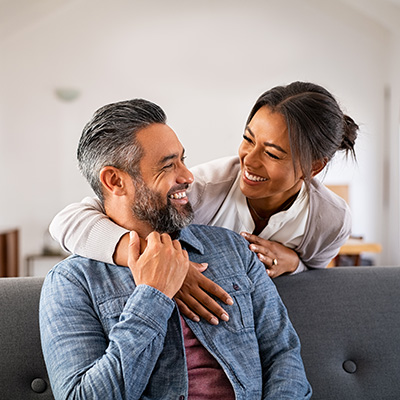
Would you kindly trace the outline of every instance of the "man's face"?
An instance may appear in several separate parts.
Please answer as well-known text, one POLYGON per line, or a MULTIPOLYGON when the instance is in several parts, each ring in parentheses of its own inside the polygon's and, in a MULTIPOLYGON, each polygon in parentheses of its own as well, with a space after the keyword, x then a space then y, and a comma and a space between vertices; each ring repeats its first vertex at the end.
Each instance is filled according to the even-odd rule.
POLYGON ((193 181, 193 176, 184 163, 184 150, 176 135, 166 124, 153 124, 140 131, 137 135, 137 139, 145 153, 140 162, 141 177, 134 182, 135 190, 135 195, 132 206, 132 210, 135 217, 142 221, 148 222, 153 230, 173 234, 188 225, 193 220, 193 211, 186 195, 186 190, 193 181))

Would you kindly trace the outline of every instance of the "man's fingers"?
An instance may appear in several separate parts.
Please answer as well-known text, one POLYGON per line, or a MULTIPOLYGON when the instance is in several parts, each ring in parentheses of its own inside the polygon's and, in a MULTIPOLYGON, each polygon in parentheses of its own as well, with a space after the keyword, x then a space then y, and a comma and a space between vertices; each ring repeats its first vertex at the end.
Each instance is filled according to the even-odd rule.
MULTIPOLYGON (((160 236, 160 241, 165 244, 170 244, 172 241, 172 240, 169 234, 163 233, 160 236)), ((173 241, 173 243, 174 247, 177 248, 175 242, 180 242, 176 241, 173 241)), ((180 247, 180 245, 179 243, 179 247, 180 247)))
POLYGON ((136 231, 131 231, 129 235, 128 257, 128 265, 129 267, 133 267, 138 259, 140 255, 140 239, 136 231))

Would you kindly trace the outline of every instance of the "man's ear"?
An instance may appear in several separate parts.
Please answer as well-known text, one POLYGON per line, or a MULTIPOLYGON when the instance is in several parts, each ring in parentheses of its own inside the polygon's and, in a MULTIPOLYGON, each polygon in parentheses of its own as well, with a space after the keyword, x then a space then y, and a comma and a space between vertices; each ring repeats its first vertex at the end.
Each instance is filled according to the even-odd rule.
POLYGON ((104 166, 100 172, 100 180, 103 185, 104 191, 118 196, 122 196, 126 194, 126 185, 127 173, 117 168, 110 166, 104 166))
POLYGON ((320 172, 324 169, 327 164, 328 161, 327 158, 325 158, 321 160, 317 160, 312 163, 312 171, 311 176, 314 177, 320 172))

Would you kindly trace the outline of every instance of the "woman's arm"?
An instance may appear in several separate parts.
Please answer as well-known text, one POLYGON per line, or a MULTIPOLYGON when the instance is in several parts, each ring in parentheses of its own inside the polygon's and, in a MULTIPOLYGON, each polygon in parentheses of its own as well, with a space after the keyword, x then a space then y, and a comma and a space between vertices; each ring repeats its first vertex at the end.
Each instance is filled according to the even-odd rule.
POLYGON ((321 268, 327 267, 330 262, 338 253, 341 247, 347 240, 351 234, 352 224, 352 217, 350 209, 346 202, 328 189, 321 183, 315 179, 312 179, 310 189, 310 212, 302 243, 295 249, 305 266, 310 269, 321 268))
MULTIPOLYGON (((79 203, 74 203, 66 207, 55 216, 50 225, 49 229, 53 238, 58 241, 64 250, 89 258, 108 263, 114 263, 113 255, 122 236, 129 231, 116 224, 107 217, 100 201, 96 198, 86 197, 79 203)), ((127 265, 127 254, 125 260, 122 265, 127 265)))
MULTIPOLYGON (((59 242, 63 249, 72 253, 104 262, 127 266, 127 251, 129 239, 128 231, 116 224, 107 217, 99 199, 87 197, 80 202, 72 204, 66 207, 56 215, 50 225, 50 232, 54 239, 59 242)), ((238 157, 227 157, 222 159, 212 161, 192 168, 195 179, 188 192, 189 199, 195 211, 195 223, 208 224, 215 214, 230 188, 240 167, 238 157)))
MULTIPOLYGON (((116 224, 107 217, 100 201, 96 198, 84 198, 80 203, 74 203, 68 206, 56 215, 50 226, 50 231, 54 239, 58 241, 64 249, 78 255, 107 263, 128 266, 129 231, 116 224)), ((200 317, 213 324, 217 324, 220 319, 227 320, 230 316, 208 294, 215 296, 226 304, 232 304, 232 299, 225 291, 201 273, 206 268, 195 263, 191 263, 189 272, 182 287, 175 298, 182 313, 194 321, 198 321, 200 317)))

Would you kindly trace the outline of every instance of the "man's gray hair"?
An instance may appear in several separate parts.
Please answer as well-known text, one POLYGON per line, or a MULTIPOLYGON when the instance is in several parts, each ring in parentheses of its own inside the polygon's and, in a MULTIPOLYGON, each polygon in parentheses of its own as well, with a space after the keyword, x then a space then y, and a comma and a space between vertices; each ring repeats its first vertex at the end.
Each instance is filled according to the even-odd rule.
POLYGON ((91 119, 84 128, 78 145, 77 154, 79 169, 101 201, 104 201, 102 185, 100 179, 100 171, 106 166, 112 166, 128 173, 134 179, 140 178, 140 172, 139 165, 143 152, 135 137, 138 131, 154 123, 166 124, 166 116, 164 112, 158 105, 143 99, 134 99, 110 104, 102 107, 96 111, 91 119))

